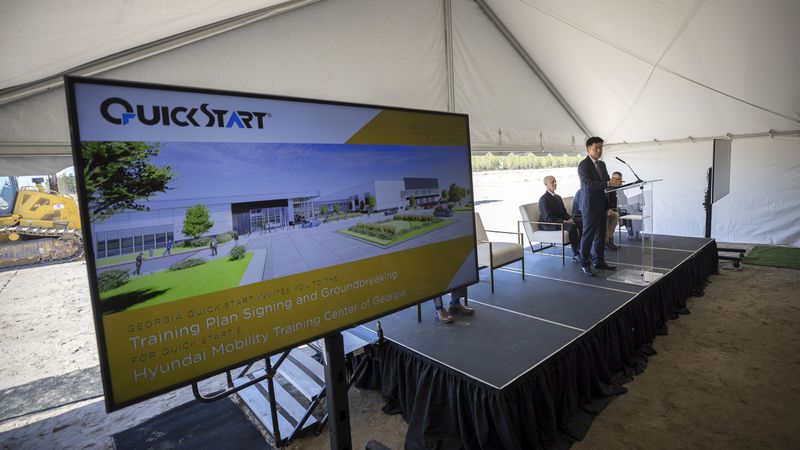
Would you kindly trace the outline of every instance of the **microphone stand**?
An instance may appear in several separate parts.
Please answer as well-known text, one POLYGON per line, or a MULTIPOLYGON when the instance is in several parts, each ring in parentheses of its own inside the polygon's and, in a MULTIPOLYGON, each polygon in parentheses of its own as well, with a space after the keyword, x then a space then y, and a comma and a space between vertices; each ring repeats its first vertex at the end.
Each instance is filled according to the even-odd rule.
POLYGON ((627 166, 631 171, 638 181, 643 181, 635 172, 630 165, 620 158, 618 157, 614 157, 618 160, 627 166))

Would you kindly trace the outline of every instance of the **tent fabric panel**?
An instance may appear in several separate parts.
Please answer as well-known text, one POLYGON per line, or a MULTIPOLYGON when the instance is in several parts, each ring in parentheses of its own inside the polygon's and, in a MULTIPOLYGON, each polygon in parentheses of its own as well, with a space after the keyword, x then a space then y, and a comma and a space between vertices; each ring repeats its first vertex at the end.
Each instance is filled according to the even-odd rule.
MULTIPOLYGON (((712 235, 717 241, 800 246, 800 229, 797 225, 800 220, 800 155, 800 137, 786 137, 738 139, 733 140, 729 194, 713 205, 712 224, 712 235)), ((712 164, 713 141, 627 146, 621 145, 608 148, 603 156, 610 172, 618 169, 626 180, 634 179, 629 169, 614 159, 617 155, 630 164, 642 179, 664 179, 654 185, 654 229, 655 233, 688 236, 703 236, 705 231, 704 193, 707 185, 706 171, 712 164)))
POLYGON ((446 109, 447 101, 444 36, 442 30, 443 12, 441 3, 422 0, 390 1, 337 0, 321 2, 268 19, 133 63, 105 73, 103 77, 302 97, 440 110, 446 109))
POLYGON ((543 83, 485 15, 473 0, 453 0, 455 99, 456 110, 470 115, 470 125, 473 144, 483 144, 496 145, 499 149, 504 145, 527 145, 539 149, 542 145, 564 147, 572 145, 574 139, 582 140, 585 135, 549 92, 543 83))
POLYGON ((622 172, 624 181, 629 182, 636 179, 629 168, 614 158, 617 156, 626 161, 643 180, 663 179, 653 185, 653 225, 655 233, 664 234, 700 237, 704 235, 705 217, 702 204, 706 180, 706 169, 712 165, 712 141, 707 141, 658 145, 645 145, 628 147, 623 145, 607 148, 602 155, 609 173, 616 171, 622 172))
POLYGON ((732 146, 730 193, 713 205, 712 236, 722 242, 740 242, 800 246, 800 169, 800 137, 777 137, 772 139, 768 138, 733 140, 732 146))
POLYGON ((73 165, 73 159, 71 155, 32 156, 12 157, 4 156, 0 153, 0 176, 40 175, 47 174, 54 174, 73 165))
POLYGON ((228 18, 285 2, 285 0, 232 0, 221 2, 214 0, 138 0, 134 2, 119 0, 83 0, 79 2, 39 0, 4 0, 0 5, 0 43, 0 89, 30 82, 59 73, 106 56, 228 18))
POLYGON ((542 13, 521 2, 506 2, 490 1, 489 5, 526 50, 535 57, 537 63, 568 102, 592 131, 601 136, 606 135, 622 120, 649 76, 652 66, 641 60, 552 17, 542 13))
POLYGON ((632 142, 656 139, 683 138, 690 136, 720 136, 729 133, 739 134, 765 132, 771 129, 784 130, 798 129, 798 123, 767 112, 710 90, 670 73, 657 69, 640 97, 616 128, 603 137, 608 141, 615 142, 627 141, 632 142))
POLYGON ((50 91, 0 106, 0 142, 7 143, 50 142, 69 142, 70 140, 65 92, 63 88, 58 88, 50 91))
POLYGON ((738 0, 717 0, 705 2, 696 17, 662 60, 661 66, 728 94, 800 121, 800 52, 797 47, 800 37, 800 28, 796 25, 800 17, 800 2, 793 0, 772 0, 760 1, 738 0))
MULTIPOLYGON (((598 2, 588 2, 584 0, 561 0, 556 2, 547 0, 522 0, 522 10, 529 10, 528 14, 542 14, 549 15, 582 30, 586 34, 595 36, 652 62, 658 61, 675 35, 681 28, 686 16, 690 15, 698 2, 694 0, 676 0, 667 2, 656 0, 621 0, 598 2)), ((493 7, 503 0, 488 0, 493 7)))

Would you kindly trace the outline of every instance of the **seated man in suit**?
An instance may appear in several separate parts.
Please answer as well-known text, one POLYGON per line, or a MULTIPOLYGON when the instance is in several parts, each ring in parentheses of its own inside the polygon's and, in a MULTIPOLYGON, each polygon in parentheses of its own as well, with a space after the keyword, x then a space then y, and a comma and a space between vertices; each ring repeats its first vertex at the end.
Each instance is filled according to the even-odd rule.
MULTIPOLYGON (((635 195, 628 199, 624 190, 618 192, 621 215, 628 214, 637 215, 642 214, 643 208, 640 202, 640 194, 635 195)), ((642 233, 641 233, 643 224, 642 220, 623 220, 625 226, 629 237, 638 240, 642 240, 642 233)))
POLYGON ((580 234, 582 232, 583 220, 582 213, 580 209, 581 197, 581 189, 578 189, 573 198, 572 209, 572 217, 577 226, 580 234))
MULTIPOLYGON (((564 225, 564 229, 568 231, 573 253, 573 260, 579 261, 579 250, 580 236, 577 225, 571 216, 567 212, 562 198, 555 192, 557 185, 555 177, 551 176, 547 176, 543 180, 547 190, 540 198, 538 203, 540 215, 540 221, 564 225)), ((555 225, 539 224, 540 230, 551 231, 560 230, 560 227, 555 225)))

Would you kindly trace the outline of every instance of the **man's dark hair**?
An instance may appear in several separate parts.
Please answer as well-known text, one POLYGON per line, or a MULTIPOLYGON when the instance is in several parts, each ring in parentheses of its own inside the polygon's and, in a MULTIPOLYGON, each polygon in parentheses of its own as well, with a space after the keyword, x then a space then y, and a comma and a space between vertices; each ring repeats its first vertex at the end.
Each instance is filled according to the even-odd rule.
POLYGON ((612 174, 612 176, 619 175, 621 178, 622 176, 621 172, 617 171, 614 171, 612 174))
POLYGON ((604 142, 602 138, 595 136, 588 138, 586 142, 586 146, 587 148, 591 146, 596 143, 601 144, 605 143, 604 142))

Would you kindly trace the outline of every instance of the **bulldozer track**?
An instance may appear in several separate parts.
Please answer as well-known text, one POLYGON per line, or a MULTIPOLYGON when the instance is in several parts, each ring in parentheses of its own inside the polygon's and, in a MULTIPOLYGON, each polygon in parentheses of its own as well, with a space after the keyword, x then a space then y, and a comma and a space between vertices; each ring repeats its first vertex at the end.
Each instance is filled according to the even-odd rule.
POLYGON ((7 235, 14 233, 24 236, 35 237, 35 239, 0 243, 0 271, 6 271, 35 266, 41 266, 66 262, 77 260, 83 256, 84 250, 81 236, 77 230, 62 230, 30 227, 12 226, 10 227, 0 227, 0 236, 7 235))

